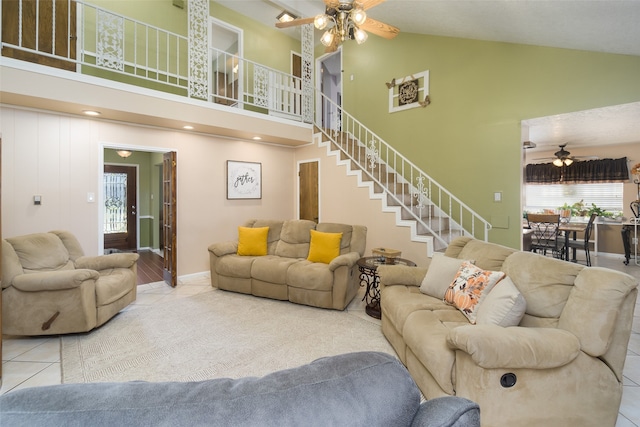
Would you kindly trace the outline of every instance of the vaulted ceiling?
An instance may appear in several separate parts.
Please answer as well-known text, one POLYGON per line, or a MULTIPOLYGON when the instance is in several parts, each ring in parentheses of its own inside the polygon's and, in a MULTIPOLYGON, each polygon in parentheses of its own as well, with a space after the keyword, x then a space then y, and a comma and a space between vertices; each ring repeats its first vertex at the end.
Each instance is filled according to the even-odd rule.
MULTIPOLYGON (((367 11, 370 17, 398 27, 403 32, 524 44, 640 56, 640 0, 403 0, 387 0, 367 11)), ((524 122, 530 132, 526 138, 537 144, 536 151, 553 149, 569 141, 573 147, 640 142, 640 102, 630 104, 531 119, 524 122)), ((286 10, 300 17, 314 16, 324 11, 323 0, 304 1, 300 0, 216 0, 216 2, 266 25, 273 26, 279 13, 286 10)), ((292 37, 299 37, 300 28, 285 29, 292 37)))

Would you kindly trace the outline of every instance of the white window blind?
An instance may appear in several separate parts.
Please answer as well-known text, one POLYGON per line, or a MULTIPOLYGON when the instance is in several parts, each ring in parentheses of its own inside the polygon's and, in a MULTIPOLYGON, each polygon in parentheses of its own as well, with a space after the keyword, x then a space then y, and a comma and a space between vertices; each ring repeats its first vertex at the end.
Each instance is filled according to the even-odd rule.
POLYGON ((588 209, 593 203, 598 207, 610 211, 623 211, 623 183, 592 183, 590 184, 563 184, 541 185, 529 184, 525 185, 525 210, 532 212, 542 211, 544 209, 556 209, 565 204, 571 205, 582 200, 588 209))

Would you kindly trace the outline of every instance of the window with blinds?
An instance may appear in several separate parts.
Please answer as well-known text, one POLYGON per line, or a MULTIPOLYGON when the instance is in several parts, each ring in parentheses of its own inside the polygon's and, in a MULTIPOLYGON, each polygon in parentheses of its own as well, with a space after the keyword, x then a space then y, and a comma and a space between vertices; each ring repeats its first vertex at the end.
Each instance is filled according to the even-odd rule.
POLYGON ((564 184, 539 185, 529 184, 525 185, 525 210, 529 212, 536 212, 545 209, 556 209, 565 204, 571 205, 582 200, 587 208, 594 204, 598 207, 613 212, 623 210, 623 182, 617 183, 564 184))

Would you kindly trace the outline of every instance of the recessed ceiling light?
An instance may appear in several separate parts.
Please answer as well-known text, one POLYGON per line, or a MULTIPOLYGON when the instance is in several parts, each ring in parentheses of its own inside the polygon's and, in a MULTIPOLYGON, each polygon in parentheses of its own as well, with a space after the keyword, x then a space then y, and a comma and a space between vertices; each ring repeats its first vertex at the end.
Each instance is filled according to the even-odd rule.
POLYGON ((194 127, 190 125, 187 125, 183 126, 183 129, 188 130, 193 130, 194 128, 194 127))
POLYGON ((91 110, 83 110, 83 113, 86 115, 93 116, 97 116, 101 115, 101 113, 97 111, 91 110))
POLYGON ((251 139, 256 140, 261 140, 262 138, 258 136, 255 136, 251 139))

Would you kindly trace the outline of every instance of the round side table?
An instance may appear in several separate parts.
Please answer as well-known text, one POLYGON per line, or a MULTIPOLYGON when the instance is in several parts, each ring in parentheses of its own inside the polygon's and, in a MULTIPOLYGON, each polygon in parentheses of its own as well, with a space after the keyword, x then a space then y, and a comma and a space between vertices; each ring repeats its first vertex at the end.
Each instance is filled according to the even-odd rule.
POLYGON ((379 277, 376 273, 377 267, 381 265, 402 265, 416 267, 415 263, 409 260, 401 258, 395 258, 392 263, 378 256, 360 258, 357 262, 358 268, 360 272, 360 286, 366 286, 366 290, 363 299, 366 303, 365 311, 370 316, 379 319, 381 318, 379 280, 379 277))

